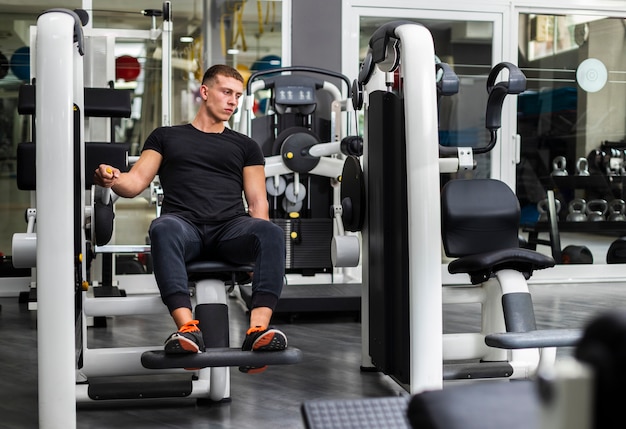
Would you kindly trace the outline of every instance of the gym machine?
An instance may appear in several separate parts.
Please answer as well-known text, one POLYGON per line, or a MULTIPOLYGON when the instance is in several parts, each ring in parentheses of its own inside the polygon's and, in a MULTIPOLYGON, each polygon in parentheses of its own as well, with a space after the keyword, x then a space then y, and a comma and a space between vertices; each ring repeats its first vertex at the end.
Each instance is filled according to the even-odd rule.
MULTIPOLYGON (((90 249, 97 244, 104 245, 110 238, 111 216, 97 216, 97 210, 86 203, 86 148, 84 136, 87 92, 84 86, 84 67, 85 43, 83 29, 85 14, 64 9, 50 9, 38 17, 34 43, 36 79, 35 91, 36 143, 34 175, 36 208, 29 210, 29 233, 14 237, 14 266, 36 268, 38 333, 39 428, 76 428, 76 402, 157 398, 188 398, 211 401, 227 400, 230 393, 229 366, 298 363, 302 352, 294 348, 272 353, 245 352, 228 345, 228 323, 224 281, 215 279, 215 272, 251 271, 249 266, 234 267, 210 261, 197 261, 188 265, 188 272, 195 277, 196 316, 205 324, 210 323, 215 329, 207 330, 205 337, 209 351, 192 356, 165 357, 160 346, 146 347, 90 349, 86 346, 86 316, 98 316, 99 306, 88 299, 90 249), (140 384, 134 382, 90 385, 90 377, 166 374, 183 374, 188 380, 165 384, 156 379, 140 384), (104 219, 105 225, 94 225, 104 219)), ((166 312, 157 295, 146 297, 100 298, 97 302, 114 307, 119 311, 103 315, 128 314, 121 311, 131 309, 132 314, 166 312)), ((164 3, 164 20, 171 20, 170 3, 164 3)), ((101 191, 92 191, 107 208, 112 201, 102 201, 101 191)))
MULTIPOLYGON (((346 153, 361 156, 361 138, 346 135, 352 124, 348 121, 351 106, 333 81, 338 80, 350 88, 350 81, 346 76, 329 70, 302 66, 292 66, 256 72, 249 77, 241 105, 242 115, 235 120, 238 131, 248 135, 260 145, 266 158, 265 172, 271 220, 284 229, 287 250, 285 286, 276 309, 276 313, 329 312, 360 312, 361 292, 360 271, 357 267, 360 253, 360 239, 343 226, 340 182, 346 153), (268 94, 264 100, 267 104, 266 113, 254 114, 255 100, 260 94, 268 94)), ((249 306, 252 287, 244 285, 238 287, 244 302, 249 306)))
MULTIPOLYGON (((619 406, 614 398, 595 410, 596 424, 590 425, 590 411, 599 398, 600 383, 592 384, 589 368, 554 361, 556 347, 578 346, 577 356, 601 373, 604 386, 622 386, 622 378, 611 378, 624 341, 615 332, 624 326, 623 313, 609 330, 606 321, 588 331, 564 329, 540 330, 536 328, 530 293, 526 281, 535 270, 554 266, 554 259, 519 247, 519 203, 507 184, 491 179, 450 180, 441 188, 438 174, 473 168, 473 154, 490 150, 496 143, 502 104, 507 94, 518 94, 525 89, 525 76, 511 63, 496 64, 487 78, 488 105, 486 124, 492 138, 485 148, 437 148, 437 96, 455 92, 454 76, 445 65, 435 65, 432 38, 427 29, 413 22, 395 21, 382 26, 371 37, 368 51, 352 94, 356 107, 364 106, 366 122, 363 170, 367 199, 363 228, 364 293, 363 324, 364 362, 370 357, 373 365, 399 383, 410 394, 387 398, 311 401, 301 407, 307 429, 345 427, 345 420, 355 427, 463 429, 506 426, 523 428, 610 427, 597 424, 604 415, 619 422, 619 406), (477 303, 481 304, 481 332, 444 334, 442 304, 477 303), (468 274, 470 286, 441 286, 441 253, 437 251, 442 243, 446 255, 454 259, 448 264, 448 272, 468 274), (443 380, 518 379, 517 383, 487 382, 443 386, 443 380), (386 199, 376 188, 391 182, 399 192, 386 199), (399 95, 391 91, 396 68, 401 82, 399 95), (540 422, 536 385, 528 380, 537 376, 542 405, 540 422), (496 79, 505 68, 509 78, 496 84, 496 79), (444 72, 436 80, 436 70, 444 72)), ((619 397, 616 390, 607 389, 606 393, 619 397)))
POLYGON ((525 76, 511 63, 500 63, 491 70, 487 80, 488 105, 486 115, 486 127, 490 133, 490 141, 483 147, 443 147, 438 144, 438 97, 456 92, 458 80, 445 64, 436 64, 432 36, 425 27, 411 21, 395 21, 382 26, 371 37, 368 50, 352 93, 355 108, 364 107, 366 125, 363 148, 363 178, 366 191, 363 229, 363 367, 382 371, 411 393, 441 388, 444 380, 495 378, 524 379, 533 375, 540 363, 548 365, 555 359, 556 347, 573 345, 580 335, 580 330, 537 330, 527 280, 534 271, 555 265, 551 257, 519 247, 519 205, 512 189, 498 180, 451 180, 442 188, 439 174, 474 169, 474 154, 486 153, 495 146, 501 122, 501 109, 506 96, 525 91, 525 76), (479 304, 481 308, 480 332, 443 333, 443 304, 479 304), (449 273, 467 275, 468 286, 442 286, 442 239, 445 254, 453 259, 447 266, 449 273), (396 70, 400 84, 397 92, 392 90, 396 70), (507 76, 501 82, 496 81, 499 75, 507 76))

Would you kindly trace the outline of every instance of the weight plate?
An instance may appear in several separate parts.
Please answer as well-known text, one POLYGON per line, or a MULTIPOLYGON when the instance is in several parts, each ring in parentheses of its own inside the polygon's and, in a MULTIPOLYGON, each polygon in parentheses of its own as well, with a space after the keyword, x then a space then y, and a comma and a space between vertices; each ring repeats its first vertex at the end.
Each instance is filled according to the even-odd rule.
POLYGON ((302 183, 298 183, 298 193, 296 196, 294 182, 290 182, 287 186, 285 190, 285 198, 293 204, 303 201, 306 196, 306 189, 302 183))
POLYGON ((285 191, 287 185, 284 176, 275 176, 266 178, 266 190, 269 196, 277 196, 282 195, 285 191))
POLYGON ((285 212, 290 213, 299 212, 302 208, 303 205, 302 201, 295 203, 290 202, 287 198, 283 198, 282 203, 282 207, 285 212))

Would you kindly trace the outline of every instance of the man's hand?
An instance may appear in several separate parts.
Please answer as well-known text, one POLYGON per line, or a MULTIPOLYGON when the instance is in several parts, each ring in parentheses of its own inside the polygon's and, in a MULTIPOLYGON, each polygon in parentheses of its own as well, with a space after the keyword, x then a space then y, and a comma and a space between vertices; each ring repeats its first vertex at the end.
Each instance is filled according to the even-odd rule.
POLYGON ((120 175, 120 170, 116 168, 109 165, 104 164, 100 164, 94 172, 94 182, 98 185, 103 187, 110 188, 114 185, 117 179, 120 175))

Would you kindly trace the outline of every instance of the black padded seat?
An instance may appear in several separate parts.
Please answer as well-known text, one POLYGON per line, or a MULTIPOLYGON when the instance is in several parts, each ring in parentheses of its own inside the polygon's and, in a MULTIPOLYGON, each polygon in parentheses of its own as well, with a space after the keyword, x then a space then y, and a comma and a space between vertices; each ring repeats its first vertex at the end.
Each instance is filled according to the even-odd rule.
POLYGON ((445 252, 448 257, 461 257, 473 254, 478 254, 519 247, 519 230, 520 208, 517 198, 509 186, 499 180, 489 179, 458 179, 447 182, 443 187, 441 193, 441 202, 442 238, 445 252))
POLYGON ((449 263, 448 270, 451 274, 466 273, 470 275, 472 284, 479 284, 494 276, 496 272, 505 269, 511 269, 521 272, 527 279, 531 277, 534 270, 549 268, 556 264, 553 258, 535 251, 520 247, 519 234, 520 206, 516 196, 508 185, 498 180, 490 179, 474 179, 464 180, 450 180, 443 186, 441 195, 442 239, 446 255, 457 259, 449 263))
POLYGON ((238 265, 223 261, 211 260, 197 260, 186 263, 186 269, 190 280, 196 280, 213 278, 227 281, 231 280, 233 284, 244 284, 252 281, 248 273, 254 272, 254 264, 248 264, 238 265))
POLYGON ((254 268, 254 264, 240 265, 233 264, 223 261, 207 260, 190 261, 186 266, 188 273, 199 274, 205 273, 228 272, 251 272, 254 268))
POLYGON ((450 262, 448 266, 448 271, 452 274, 465 273, 469 274, 472 284, 479 284, 489 279, 498 271, 505 269, 512 269, 523 273, 527 279, 531 277, 533 271, 553 267, 555 263, 554 259, 551 257, 532 250, 521 248, 510 248, 496 251, 470 255, 462 257, 450 262))

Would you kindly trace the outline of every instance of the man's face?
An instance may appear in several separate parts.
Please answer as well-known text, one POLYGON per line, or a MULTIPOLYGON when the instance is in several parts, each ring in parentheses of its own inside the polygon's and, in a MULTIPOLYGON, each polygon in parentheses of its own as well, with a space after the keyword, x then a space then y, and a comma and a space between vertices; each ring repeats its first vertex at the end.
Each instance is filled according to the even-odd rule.
POLYGON ((235 111, 237 107, 239 99, 243 92, 243 84, 238 80, 234 78, 217 75, 213 83, 208 85, 202 85, 201 90, 206 97, 205 104, 208 115, 213 118, 220 121, 228 121, 235 111))

